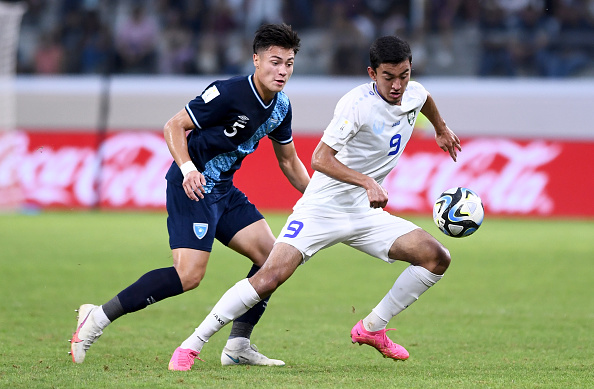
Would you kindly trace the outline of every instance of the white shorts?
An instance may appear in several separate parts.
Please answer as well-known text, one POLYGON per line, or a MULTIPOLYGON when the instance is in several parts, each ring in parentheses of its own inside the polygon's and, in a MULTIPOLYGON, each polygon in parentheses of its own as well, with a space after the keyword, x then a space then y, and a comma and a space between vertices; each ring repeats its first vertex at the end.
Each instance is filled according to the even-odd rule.
POLYGON ((311 208, 302 207, 298 209, 289 216, 276 241, 286 243, 296 248, 303 254, 303 263, 310 259, 314 254, 323 249, 338 243, 343 243, 391 264, 395 260, 388 257, 389 250, 397 238, 418 228, 415 224, 409 221, 395 216, 381 209, 370 208, 368 212, 356 213, 337 212, 329 209, 311 208))

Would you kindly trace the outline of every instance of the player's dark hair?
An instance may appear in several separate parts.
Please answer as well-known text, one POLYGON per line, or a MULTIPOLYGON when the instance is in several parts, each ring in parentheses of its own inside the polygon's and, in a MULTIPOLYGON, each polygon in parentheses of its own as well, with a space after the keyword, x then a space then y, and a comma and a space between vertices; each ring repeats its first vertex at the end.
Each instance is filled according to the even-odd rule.
POLYGON ((410 47, 408 43, 402 39, 396 36, 386 36, 378 38, 371 46, 369 54, 370 56, 370 67, 375 70, 383 63, 398 64, 408 59, 411 64, 412 62, 412 55, 410 47))
POLYGON ((253 50, 254 54, 261 50, 265 50, 272 46, 277 46, 286 49, 292 49, 295 54, 299 51, 300 45, 300 39, 297 33, 288 24, 283 23, 281 24, 264 24, 259 27, 255 34, 253 45, 253 50))

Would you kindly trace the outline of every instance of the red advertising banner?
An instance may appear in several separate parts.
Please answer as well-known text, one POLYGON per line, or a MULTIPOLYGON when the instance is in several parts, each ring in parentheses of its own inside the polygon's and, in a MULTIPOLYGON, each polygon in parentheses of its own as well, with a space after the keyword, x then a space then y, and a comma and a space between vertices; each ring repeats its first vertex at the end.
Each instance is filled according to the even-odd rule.
MULTIPOLYGON (((390 196, 388 209, 393 212, 431 213, 434 201, 443 190, 456 186, 465 186, 477 192, 483 200, 487 214, 541 216, 594 217, 594 203, 591 199, 594 188, 594 175, 590 170, 594 157, 594 142, 580 142, 544 140, 516 140, 505 138, 462 138, 462 150, 456 163, 437 147, 433 138, 417 137, 410 141, 396 169, 386 178, 384 185, 390 196)), ((110 209, 163 209, 165 205, 165 174, 172 160, 161 132, 134 131, 110 133, 104 140, 89 132, 19 132, 0 133, 0 207, 87 208, 98 206, 110 209)), ((270 141, 264 139, 255 153, 247 157, 242 168, 236 173, 235 184, 263 211, 289 211, 301 195, 285 179, 278 166, 270 141)), ((311 156, 320 136, 294 136, 297 150, 304 163, 309 166, 311 156)))
MULTIPOLYGON (((465 138, 461 140, 462 150, 455 162, 437 146, 433 137, 414 137, 409 142, 395 169, 387 176, 383 185, 389 193, 388 209, 392 212, 431 213, 435 199, 446 189, 458 186, 469 187, 481 196, 487 214, 539 216, 594 217, 594 202, 591 197, 594 192, 594 173, 590 170, 594 160, 594 142, 547 141, 539 140, 516 140, 505 138, 465 138)), ((264 144, 245 165, 236 181, 237 186, 246 192, 255 204, 276 209, 291 208, 301 195, 288 184, 279 170, 270 145, 264 144)), ((319 138, 297 137, 295 141, 300 157, 307 166, 319 138)))

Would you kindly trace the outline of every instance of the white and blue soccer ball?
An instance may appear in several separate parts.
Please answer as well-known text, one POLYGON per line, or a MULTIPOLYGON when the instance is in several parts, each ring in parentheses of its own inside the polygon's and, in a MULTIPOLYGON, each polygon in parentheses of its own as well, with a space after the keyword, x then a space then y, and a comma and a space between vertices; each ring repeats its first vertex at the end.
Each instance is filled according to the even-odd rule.
POLYGON ((438 228, 445 234, 449 236, 458 238, 468 236, 474 233, 482 224, 484 217, 484 208, 481 198, 472 190, 462 187, 454 187, 443 192, 435 202, 433 210, 433 219, 438 228))

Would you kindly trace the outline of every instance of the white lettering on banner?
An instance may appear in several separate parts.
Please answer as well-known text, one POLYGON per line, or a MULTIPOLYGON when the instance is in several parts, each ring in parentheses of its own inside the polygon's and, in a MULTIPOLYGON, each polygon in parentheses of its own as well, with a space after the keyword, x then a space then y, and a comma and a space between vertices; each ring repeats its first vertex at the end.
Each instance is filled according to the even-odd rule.
POLYGON ((481 139, 470 141, 463 145, 463 152, 459 153, 457 163, 453 162, 446 153, 427 153, 403 154, 396 168, 385 178, 384 185, 389 194, 388 207, 394 210, 430 210, 434 201, 443 190, 456 186, 466 186, 477 192, 492 212, 516 213, 525 214, 532 212, 549 215, 553 210, 554 203, 545 190, 549 180, 548 174, 537 169, 555 159, 561 153, 561 146, 548 144, 538 141, 531 142, 523 146, 510 140, 502 139, 481 139))
POLYGON ((78 179, 78 173, 85 162, 85 155, 94 154, 93 149, 87 148, 65 147, 55 150, 50 147, 44 147, 43 151, 39 150, 35 150, 26 156, 21 171, 22 177, 22 181, 27 200, 41 204, 50 204, 54 203, 67 205, 81 201, 72 197, 74 194, 70 188, 78 179))
POLYGON ((28 138, 19 132, 5 132, 0 134, 0 208, 13 208, 17 207, 23 202, 24 198, 23 189, 19 181, 19 176, 18 171, 19 167, 22 163, 28 147, 28 138))
POLYGON ((152 133, 121 133, 107 140, 103 145, 104 161, 102 181, 102 198, 112 206, 120 206, 130 203, 140 207, 153 206, 165 206, 165 190, 166 186, 165 175, 173 160, 163 138, 152 133), (149 154, 144 162, 134 162, 141 158, 141 153, 149 154))
POLYGON ((72 177, 73 195, 77 202, 85 206, 93 206, 97 198, 97 195, 95 190, 96 186, 95 184, 97 177, 98 166, 99 162, 95 151, 87 151, 85 155, 80 156, 81 160, 80 167, 77 172, 76 177, 72 177))
MULTIPOLYGON (((29 151, 29 138, 27 134, 17 132, 8 134, 0 134, 0 195, 4 196, 8 189, 15 186, 22 188, 24 200, 30 203, 40 205, 91 206, 97 197, 95 193, 98 158, 98 152, 87 147, 66 146, 55 149, 49 146, 29 151)), ((102 146, 103 166, 101 181, 101 200, 104 205, 116 207, 120 206, 159 207, 165 206, 165 174, 171 163, 172 159, 164 139, 155 133, 144 132, 142 133, 119 133, 106 140, 102 146)))
POLYGON ((0 187, 7 187, 14 184, 17 179, 17 174, 18 165, 22 163, 22 160, 26 153, 28 145, 28 138, 19 132, 7 132, 3 133, 0 133, 0 187))

